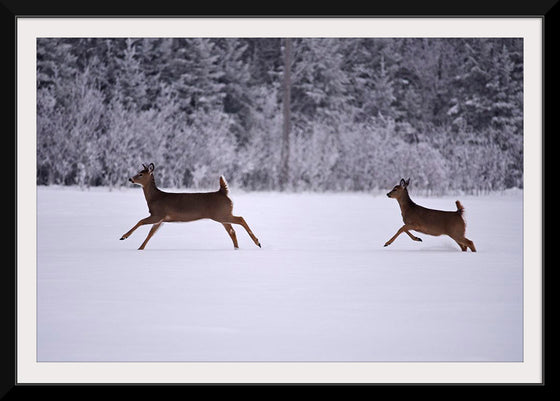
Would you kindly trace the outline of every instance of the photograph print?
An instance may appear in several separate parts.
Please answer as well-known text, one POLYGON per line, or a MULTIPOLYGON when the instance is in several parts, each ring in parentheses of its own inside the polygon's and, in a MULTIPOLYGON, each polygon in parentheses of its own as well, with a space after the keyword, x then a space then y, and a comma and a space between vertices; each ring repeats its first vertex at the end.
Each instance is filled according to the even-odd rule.
POLYGON ((523 362, 524 39, 516 37, 41 37, 36 40, 37 362, 523 362))

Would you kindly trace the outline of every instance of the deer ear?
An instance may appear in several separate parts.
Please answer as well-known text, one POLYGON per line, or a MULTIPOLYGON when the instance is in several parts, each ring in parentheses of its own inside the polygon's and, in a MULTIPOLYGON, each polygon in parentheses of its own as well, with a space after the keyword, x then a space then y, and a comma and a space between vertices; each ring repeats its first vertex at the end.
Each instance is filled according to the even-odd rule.
POLYGON ((410 182, 410 177, 409 179, 405 181, 405 185, 403 186, 407 187, 408 186, 410 182))
POLYGON ((143 169, 146 170, 149 168, 144 164, 142 164, 143 169))
POLYGON ((150 163, 148 167, 148 171, 151 173, 152 173, 155 167, 153 163, 150 163))
POLYGON ((406 187, 407 183, 408 182, 405 182, 404 178, 401 178, 400 183, 399 185, 403 187, 406 187))

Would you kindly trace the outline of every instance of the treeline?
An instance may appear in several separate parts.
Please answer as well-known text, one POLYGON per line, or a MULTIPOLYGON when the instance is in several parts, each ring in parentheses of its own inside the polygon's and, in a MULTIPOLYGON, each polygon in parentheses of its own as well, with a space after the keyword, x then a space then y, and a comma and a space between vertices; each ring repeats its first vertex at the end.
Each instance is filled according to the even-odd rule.
MULTIPOLYGON (((160 187, 214 188, 219 175, 225 175, 230 184, 250 190, 278 190, 280 183, 283 114, 284 40, 277 38, 82 38, 46 38, 37 40, 37 183, 42 185, 119 186, 144 163, 155 162, 160 187)), ((522 39, 415 39, 411 38, 379 39, 293 38, 292 43, 291 83, 288 190, 313 190, 356 191, 392 187, 401 176, 412 176, 416 188, 432 192, 498 190, 523 186, 523 45, 522 39)))

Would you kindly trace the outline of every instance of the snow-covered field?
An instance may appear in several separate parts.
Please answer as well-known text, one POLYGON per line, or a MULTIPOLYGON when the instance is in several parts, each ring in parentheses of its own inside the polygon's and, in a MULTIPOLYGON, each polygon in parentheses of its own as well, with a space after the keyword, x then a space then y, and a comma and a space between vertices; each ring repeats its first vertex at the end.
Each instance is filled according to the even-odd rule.
POLYGON ((140 188, 116 190, 38 187, 37 198, 37 361, 212 361, 299 361, 329 362, 340 361, 523 361, 523 209, 521 193, 434 198, 410 195, 419 205, 453 211, 458 197, 466 208, 467 236, 475 242, 478 253, 462 252, 450 238, 419 235, 424 242, 414 242, 402 234, 390 247, 382 246, 403 225, 397 202, 380 194, 295 194, 231 192, 235 214, 243 216, 263 246, 256 247, 241 226, 235 226, 240 247, 237 251, 221 224, 211 221, 164 224, 142 252, 137 250, 150 228, 144 225, 123 242, 118 238, 149 213, 140 188))

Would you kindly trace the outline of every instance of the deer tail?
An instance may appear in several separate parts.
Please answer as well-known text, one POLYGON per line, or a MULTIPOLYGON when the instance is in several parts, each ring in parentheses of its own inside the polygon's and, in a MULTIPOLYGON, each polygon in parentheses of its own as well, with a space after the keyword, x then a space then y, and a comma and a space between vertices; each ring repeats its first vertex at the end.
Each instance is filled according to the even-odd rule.
POLYGON ((456 203, 457 209, 457 213, 458 211, 460 215, 463 215, 464 211, 464 207, 463 206, 458 199, 455 203, 456 203))
POLYGON ((219 182, 220 184, 220 193, 221 191, 224 195, 228 195, 229 191, 228 185, 226 180, 225 180, 224 176, 220 176, 219 182))

